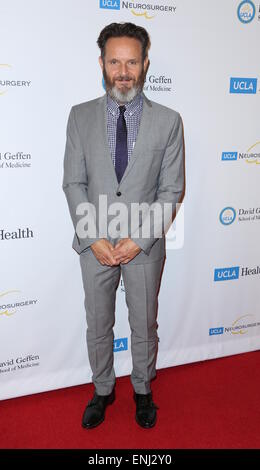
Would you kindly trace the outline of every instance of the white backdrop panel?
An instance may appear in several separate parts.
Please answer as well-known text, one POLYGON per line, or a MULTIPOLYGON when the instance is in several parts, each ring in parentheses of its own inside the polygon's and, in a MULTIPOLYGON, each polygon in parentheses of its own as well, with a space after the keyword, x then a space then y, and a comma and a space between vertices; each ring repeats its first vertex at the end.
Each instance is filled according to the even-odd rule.
MULTIPOLYGON (((260 337, 258 245, 260 231, 259 177, 260 165, 258 46, 260 38, 259 4, 255 2, 255 17, 246 24, 240 21, 237 10, 241 2, 234 0, 196 0, 155 0, 132 2, 96 0, 14 0, 10 3, 0 0, 1 27, 0 82, 0 185, 1 203, 0 249, 1 259, 0 300, 0 399, 8 398, 90 382, 91 376, 85 339, 86 331, 83 288, 78 255, 71 248, 73 230, 62 186, 66 123, 71 106, 104 94, 96 42, 99 32, 105 25, 114 21, 131 21, 146 27, 151 36, 150 66, 144 91, 148 97, 180 112, 184 123, 186 155, 186 197, 176 220, 178 244, 167 238, 167 256, 159 296, 158 331, 160 339, 157 367, 161 368, 260 349, 260 337), (258 79, 256 93, 229 93, 230 77, 258 79), (225 207, 232 207, 224 215, 237 214, 231 224, 223 224, 218 217, 225 207), (223 152, 237 153, 237 160, 222 160, 223 152), (220 281, 214 281, 215 268, 225 268, 220 281), (165 10, 149 10, 148 6, 159 6, 165 10), (147 5, 147 9, 138 9, 137 4, 147 5)), ((115 339, 127 338, 127 350, 121 349, 121 341, 115 341, 115 366, 117 377, 131 373, 130 334, 122 280, 117 293, 115 339)), ((252 10, 252 2, 247 2, 248 15, 252 10)))

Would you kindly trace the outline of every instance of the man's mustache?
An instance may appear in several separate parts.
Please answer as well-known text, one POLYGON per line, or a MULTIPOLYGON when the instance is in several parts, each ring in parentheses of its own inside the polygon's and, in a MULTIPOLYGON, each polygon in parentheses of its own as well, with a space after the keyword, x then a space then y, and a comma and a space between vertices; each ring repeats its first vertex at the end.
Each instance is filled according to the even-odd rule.
POLYGON ((128 81, 133 80, 133 77, 131 77, 127 75, 121 75, 116 77, 115 76, 114 80, 121 81, 128 81))

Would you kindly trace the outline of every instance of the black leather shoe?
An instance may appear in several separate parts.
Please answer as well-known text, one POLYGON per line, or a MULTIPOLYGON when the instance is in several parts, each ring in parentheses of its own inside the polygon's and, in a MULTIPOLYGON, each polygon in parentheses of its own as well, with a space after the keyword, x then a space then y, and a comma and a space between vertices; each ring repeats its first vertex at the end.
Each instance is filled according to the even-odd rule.
POLYGON ((152 394, 151 392, 147 394, 138 394, 134 392, 134 399, 136 403, 136 420, 139 425, 145 428, 150 428, 154 426, 156 422, 157 415, 156 414, 156 409, 159 409, 159 407, 153 403, 152 398, 152 394))
POLYGON ((89 401, 87 406, 84 412, 82 420, 82 426, 88 429, 93 428, 97 426, 103 422, 105 417, 105 410, 108 405, 113 403, 115 399, 115 387, 110 394, 102 396, 97 394, 95 390, 93 398, 89 401))

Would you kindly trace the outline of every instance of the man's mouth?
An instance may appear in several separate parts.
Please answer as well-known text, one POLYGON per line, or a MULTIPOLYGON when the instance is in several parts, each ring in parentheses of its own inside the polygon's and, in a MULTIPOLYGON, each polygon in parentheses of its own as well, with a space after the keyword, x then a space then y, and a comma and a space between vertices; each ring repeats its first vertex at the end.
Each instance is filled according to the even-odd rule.
POLYGON ((132 80, 131 78, 127 79, 129 78, 126 78, 122 79, 116 79, 116 80, 118 83, 127 84, 131 82, 132 80))

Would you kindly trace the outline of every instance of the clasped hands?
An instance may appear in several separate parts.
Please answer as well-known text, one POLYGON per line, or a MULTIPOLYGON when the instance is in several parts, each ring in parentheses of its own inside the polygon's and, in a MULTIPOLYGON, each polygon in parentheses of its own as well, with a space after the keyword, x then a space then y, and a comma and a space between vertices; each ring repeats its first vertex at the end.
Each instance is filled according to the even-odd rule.
POLYGON ((91 248, 95 256, 99 262, 103 265, 108 265, 110 266, 119 265, 120 263, 125 264, 135 257, 142 249, 130 238, 123 238, 116 243, 115 247, 106 239, 102 239, 98 240, 91 245, 91 248))

